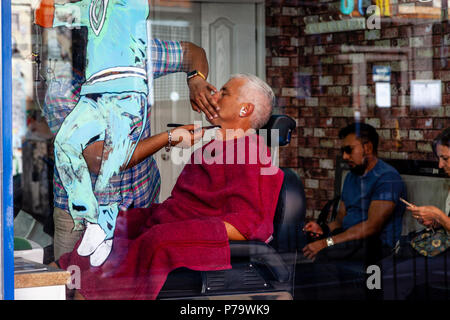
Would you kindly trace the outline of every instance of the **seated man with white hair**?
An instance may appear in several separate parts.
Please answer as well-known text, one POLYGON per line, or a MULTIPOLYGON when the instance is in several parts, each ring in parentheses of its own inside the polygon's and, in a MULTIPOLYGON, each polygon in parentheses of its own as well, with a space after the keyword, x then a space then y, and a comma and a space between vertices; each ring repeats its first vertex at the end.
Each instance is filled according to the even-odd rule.
MULTIPOLYGON (((86 257, 79 256, 76 251, 78 244, 72 252, 62 256, 57 264, 63 268, 78 266, 81 272, 81 286, 75 297, 90 299, 155 299, 164 283, 169 272, 180 267, 203 271, 231 269, 229 240, 251 240, 268 241, 273 231, 273 220, 284 172, 272 165, 269 150, 264 141, 255 131, 266 124, 272 112, 274 101, 273 91, 265 82, 253 75, 239 74, 234 76, 213 96, 220 108, 218 115, 211 123, 220 126, 214 139, 194 152, 181 173, 168 199, 160 204, 154 204, 150 208, 132 209, 132 214, 119 213, 116 225, 113 248, 107 260, 100 267, 92 267, 86 257)), ((137 145, 138 158, 145 154, 146 147, 137 145)))

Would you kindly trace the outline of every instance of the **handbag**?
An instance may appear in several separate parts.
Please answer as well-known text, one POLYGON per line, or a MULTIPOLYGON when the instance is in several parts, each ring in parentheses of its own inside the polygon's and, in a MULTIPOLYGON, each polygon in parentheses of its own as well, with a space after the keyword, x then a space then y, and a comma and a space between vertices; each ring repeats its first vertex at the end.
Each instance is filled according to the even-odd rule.
POLYGON ((411 246, 421 255, 429 257, 433 257, 437 255, 446 251, 450 246, 450 236, 444 228, 440 228, 436 230, 426 230, 420 233, 414 237, 411 241, 411 246))

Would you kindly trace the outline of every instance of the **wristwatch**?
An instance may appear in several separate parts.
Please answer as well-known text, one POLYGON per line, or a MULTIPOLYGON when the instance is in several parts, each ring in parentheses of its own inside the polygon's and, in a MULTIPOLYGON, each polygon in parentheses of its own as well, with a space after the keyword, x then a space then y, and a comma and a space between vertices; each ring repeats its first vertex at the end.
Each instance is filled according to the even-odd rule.
POLYGON ((334 241, 333 241, 332 237, 328 237, 326 240, 327 247, 333 246, 334 245, 334 241))
POLYGON ((206 80, 205 74, 204 76, 200 71, 196 70, 194 70, 192 71, 187 73, 187 80, 188 80, 196 76, 199 76, 205 80, 206 80))

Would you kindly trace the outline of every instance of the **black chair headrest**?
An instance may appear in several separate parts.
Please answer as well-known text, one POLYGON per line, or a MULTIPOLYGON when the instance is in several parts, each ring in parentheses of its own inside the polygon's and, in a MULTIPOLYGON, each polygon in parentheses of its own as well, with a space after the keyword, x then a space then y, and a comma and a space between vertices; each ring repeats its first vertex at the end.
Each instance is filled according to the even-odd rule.
POLYGON ((291 135, 292 131, 296 128, 296 124, 295 120, 290 117, 286 115, 272 115, 266 125, 261 128, 258 132, 261 130, 266 130, 267 132, 265 133, 267 145, 270 146, 272 145, 271 137, 276 137, 276 135, 273 135, 275 129, 278 131, 278 146, 283 146, 289 144, 291 139, 291 135))
POLYGON ((274 218, 274 227, 273 240, 270 244, 281 252, 292 252, 296 250, 300 239, 301 226, 303 226, 306 214, 306 197, 303 184, 298 174, 291 169, 287 168, 280 168, 284 173, 284 178, 277 205, 274 218))

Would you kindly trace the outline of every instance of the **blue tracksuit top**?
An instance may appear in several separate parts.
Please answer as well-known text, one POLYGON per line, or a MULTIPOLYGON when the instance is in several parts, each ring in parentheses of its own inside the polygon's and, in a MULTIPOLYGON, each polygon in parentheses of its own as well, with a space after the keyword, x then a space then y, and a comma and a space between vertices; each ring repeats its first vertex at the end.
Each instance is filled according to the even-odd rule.
POLYGON ((88 28, 88 36, 86 56, 86 81, 81 88, 81 95, 92 93, 117 93, 130 91, 147 93, 148 89, 146 81, 147 77, 146 69, 147 51, 147 27, 146 22, 149 12, 148 0, 82 0, 78 2, 55 5, 54 27, 61 26, 71 27, 84 26, 88 28))

